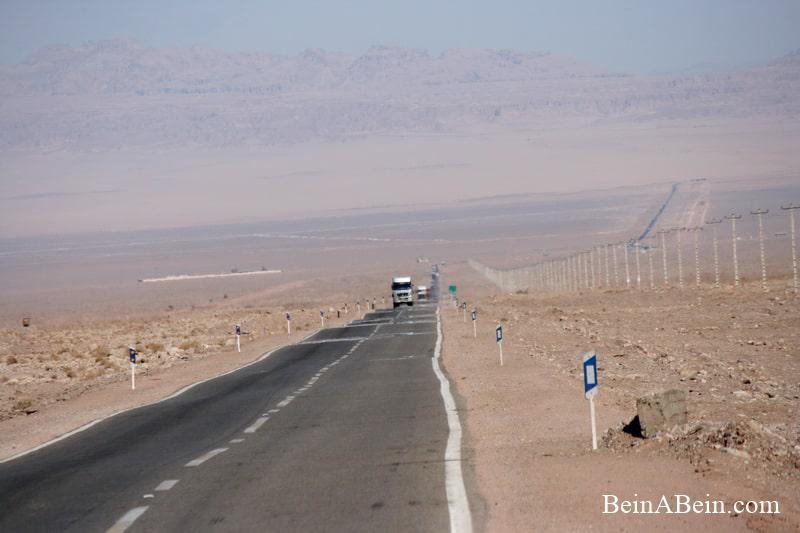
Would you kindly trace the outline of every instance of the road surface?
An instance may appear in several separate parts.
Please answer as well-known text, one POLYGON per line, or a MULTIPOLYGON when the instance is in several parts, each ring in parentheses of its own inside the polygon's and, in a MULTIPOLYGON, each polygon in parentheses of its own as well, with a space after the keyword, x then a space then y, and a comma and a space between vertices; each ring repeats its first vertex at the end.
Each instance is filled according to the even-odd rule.
POLYGON ((301 342, 278 350, 256 363, 194 387, 173 398, 111 417, 84 431, 32 453, 0 465, 0 531, 406 531, 468 530, 471 526, 460 471, 460 430, 454 404, 446 409, 449 393, 434 357, 437 341, 437 309, 434 303, 395 310, 378 310, 344 327, 328 328, 301 342))

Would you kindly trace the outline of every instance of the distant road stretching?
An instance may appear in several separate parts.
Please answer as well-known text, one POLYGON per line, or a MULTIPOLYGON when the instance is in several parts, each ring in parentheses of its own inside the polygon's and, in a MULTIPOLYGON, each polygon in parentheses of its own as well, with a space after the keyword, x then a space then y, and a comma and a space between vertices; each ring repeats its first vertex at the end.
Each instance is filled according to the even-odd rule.
POLYGON ((0 464, 0 531, 353 531, 471 531, 471 520, 461 473, 460 426, 448 384, 434 356, 441 343, 436 304, 374 312, 346 326, 326 329, 299 343, 278 350, 254 364, 193 387, 178 396, 111 417, 82 432, 17 459, 0 464))

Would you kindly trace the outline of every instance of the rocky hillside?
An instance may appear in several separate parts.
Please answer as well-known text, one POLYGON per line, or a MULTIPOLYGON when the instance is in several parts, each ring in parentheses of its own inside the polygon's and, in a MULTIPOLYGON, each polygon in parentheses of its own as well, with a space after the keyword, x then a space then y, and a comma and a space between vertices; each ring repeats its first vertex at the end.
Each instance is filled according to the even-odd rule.
POLYGON ((797 115, 800 111, 800 51, 761 67, 749 70, 672 78, 648 78, 611 73, 578 61, 550 54, 524 53, 505 50, 452 50, 436 55, 417 49, 374 47, 357 57, 323 50, 309 50, 292 57, 259 52, 229 52, 203 48, 155 49, 117 40, 75 46, 53 46, 39 51, 20 64, 0 68, 0 149, 56 147, 78 150, 119 148, 126 146, 280 144, 397 131, 457 131, 463 127, 483 123, 569 117, 642 119, 764 115, 797 115))

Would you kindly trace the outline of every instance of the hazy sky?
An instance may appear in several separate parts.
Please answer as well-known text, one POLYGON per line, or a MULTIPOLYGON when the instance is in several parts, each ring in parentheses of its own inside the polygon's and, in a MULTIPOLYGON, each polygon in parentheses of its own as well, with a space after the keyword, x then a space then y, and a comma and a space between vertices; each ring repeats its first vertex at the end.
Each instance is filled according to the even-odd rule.
POLYGON ((74 43, 118 37, 133 38, 150 47, 199 44, 231 49, 258 49, 291 54, 312 46, 358 53, 375 43, 427 48, 435 52, 452 47, 487 47, 549 52, 570 55, 616 69, 643 72, 678 71, 706 64, 725 66, 760 63, 800 47, 800 0, 582 0, 534 1, 530 0, 456 1, 418 0, 389 1, 363 0, 293 0, 271 1, 239 0, 0 0, 0 62, 15 62, 36 49, 52 43, 74 43))

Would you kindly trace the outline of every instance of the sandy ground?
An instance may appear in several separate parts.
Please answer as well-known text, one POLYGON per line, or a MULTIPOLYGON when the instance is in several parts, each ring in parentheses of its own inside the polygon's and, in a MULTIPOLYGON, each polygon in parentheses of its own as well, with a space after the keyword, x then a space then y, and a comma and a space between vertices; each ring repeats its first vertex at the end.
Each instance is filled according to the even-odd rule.
MULTIPOLYGON (((217 305, 199 309, 177 311, 135 320, 103 320, 25 328, 3 328, 0 334, 0 459, 38 445, 92 421, 120 411, 159 400, 192 383, 218 375, 253 361, 268 351, 311 334, 321 326, 319 311, 324 310, 326 327, 351 321, 368 309, 363 294, 386 294, 387 278, 375 276, 329 283, 322 293, 320 284, 310 281, 280 295, 255 293, 217 305), (134 343, 140 353, 135 391, 131 390, 127 347, 134 343), (243 332, 241 353, 236 351, 233 326, 240 322, 243 332), (292 336, 287 335, 285 314, 288 310, 292 317, 292 336)), ((384 304, 378 295, 375 303, 379 308, 384 304)))
POLYGON ((800 300, 783 292, 766 296, 756 291, 704 295, 700 306, 694 296, 674 290, 647 295, 621 291, 544 298, 528 294, 501 294, 473 272, 454 264, 445 271, 445 284, 457 283, 461 297, 478 310, 478 338, 474 340, 472 325, 447 306, 443 307, 445 368, 454 382, 466 417, 468 474, 483 497, 470 503, 478 524, 491 531, 684 529, 726 531, 751 529, 760 531, 795 530, 800 526, 800 448, 797 419, 800 376, 800 300), (603 514, 605 493, 623 500, 657 500, 682 493, 700 501, 778 500, 781 515, 677 514, 603 514), (672 388, 687 390, 689 401, 689 423, 685 431, 644 441, 620 430, 635 414, 635 398, 648 392, 672 388), (588 402, 583 398, 580 358, 590 348, 598 351, 600 388, 597 400, 600 449, 592 453, 588 402), (497 323, 503 323, 505 365, 501 367, 493 330, 497 323), (735 455, 721 451, 721 447, 737 450, 735 455))

